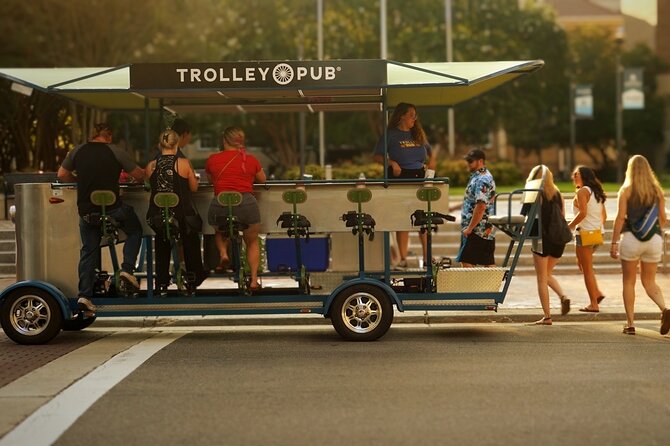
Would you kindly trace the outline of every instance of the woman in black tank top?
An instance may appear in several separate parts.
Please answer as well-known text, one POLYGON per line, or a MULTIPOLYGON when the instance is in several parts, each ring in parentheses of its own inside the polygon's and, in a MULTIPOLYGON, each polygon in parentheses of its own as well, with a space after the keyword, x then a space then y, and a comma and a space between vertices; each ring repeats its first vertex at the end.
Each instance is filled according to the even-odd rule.
POLYGON ((184 258, 188 274, 187 278, 193 281, 192 285, 196 287, 204 281, 207 275, 203 268, 200 250, 200 228, 191 227, 189 223, 193 220, 186 217, 197 216, 192 200, 192 192, 197 191, 198 183, 189 161, 176 155, 178 147, 179 136, 173 130, 166 130, 160 134, 159 144, 161 151, 161 155, 147 165, 146 176, 149 180, 151 188, 150 202, 146 217, 150 227, 156 232, 155 242, 156 274, 155 286, 158 293, 165 294, 170 283, 169 266, 171 255, 171 241, 165 238, 161 230, 160 224, 155 223, 160 220, 162 209, 155 205, 154 200, 156 193, 163 192, 175 192, 180 198, 179 205, 172 209, 173 214, 177 221, 184 250, 184 258))

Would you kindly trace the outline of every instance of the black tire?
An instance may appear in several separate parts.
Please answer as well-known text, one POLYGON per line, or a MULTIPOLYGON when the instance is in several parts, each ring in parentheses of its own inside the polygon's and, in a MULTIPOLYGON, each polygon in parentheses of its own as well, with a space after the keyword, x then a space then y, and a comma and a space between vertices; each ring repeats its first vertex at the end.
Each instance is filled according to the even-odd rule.
POLYGON ((84 329, 90 326, 96 319, 96 317, 82 318, 82 314, 75 319, 67 320, 63 320, 62 329, 64 331, 79 331, 84 329))
POLYGON ((29 287, 15 290, 8 295, 0 308, 0 322, 5 333, 12 340, 20 344, 42 344, 49 341, 59 334, 63 324, 63 315, 56 299, 47 292, 41 289, 29 287))
POLYGON ((379 288, 371 285, 361 284, 352 286, 340 292, 334 300, 330 312, 331 323, 335 329, 344 339, 354 341, 373 341, 384 335, 390 327, 393 319, 393 308, 390 297, 379 288))

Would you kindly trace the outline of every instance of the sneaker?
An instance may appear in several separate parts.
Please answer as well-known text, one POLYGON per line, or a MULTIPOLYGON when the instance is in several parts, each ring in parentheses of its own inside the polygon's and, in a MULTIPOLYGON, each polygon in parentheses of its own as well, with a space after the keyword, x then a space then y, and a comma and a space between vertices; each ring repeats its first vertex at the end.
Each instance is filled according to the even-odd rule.
POLYGON ((135 290, 139 290, 140 286, 138 281, 135 276, 125 271, 121 271, 120 273, 120 277, 121 281, 123 281, 128 288, 135 290))
POLYGON ((77 301, 78 306, 82 309, 91 312, 95 312, 97 309, 95 305, 93 304, 91 300, 86 297, 82 296, 80 296, 77 301))
POLYGON ((662 313, 660 332, 661 335, 667 335, 670 330, 670 309, 665 309, 662 313))
POLYGON ((561 302, 561 315, 565 315, 569 313, 571 308, 570 307, 571 302, 570 299, 565 296, 561 296, 560 298, 561 302))
POLYGON ((157 285, 156 288, 156 294, 159 296, 164 297, 168 295, 168 286, 166 285, 157 285))

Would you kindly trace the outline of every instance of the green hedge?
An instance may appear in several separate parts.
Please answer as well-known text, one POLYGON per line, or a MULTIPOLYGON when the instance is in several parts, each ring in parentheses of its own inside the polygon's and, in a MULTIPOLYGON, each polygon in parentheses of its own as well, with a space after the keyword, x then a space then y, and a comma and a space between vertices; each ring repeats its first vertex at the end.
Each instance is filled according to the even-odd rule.
MULTIPOLYGON (((383 166, 377 163, 361 164, 346 163, 332 168, 333 179, 357 179, 362 172, 368 178, 383 178, 383 166)), ((470 173, 464 160, 446 160, 439 163, 436 170, 436 177, 449 177, 451 186, 458 187, 464 187, 469 179, 470 173)), ((521 171, 515 164, 503 161, 494 163, 487 166, 493 175, 497 185, 508 185, 523 183, 521 171)), ((317 180, 325 179, 325 169, 318 165, 310 164, 305 166, 305 173, 313 176, 317 180)), ((280 179, 295 180, 300 178, 300 168, 295 166, 286 170, 280 179)))
MULTIPOLYGON (((351 163, 347 163, 342 165, 332 167, 332 175, 333 179, 357 179, 362 172, 367 178, 382 178, 383 166, 377 163, 364 164, 360 165, 355 165, 351 163)), ((305 173, 313 176, 313 179, 320 180, 325 179, 325 168, 314 164, 305 165, 305 173)), ((287 180, 295 180, 300 179, 300 167, 294 166, 285 171, 281 178, 287 180)))
MULTIPOLYGON (((439 163, 436 170, 436 176, 443 177, 448 177, 450 180, 450 185, 456 187, 466 187, 470 175, 467 164, 464 160, 446 160, 439 163)), ((487 166, 494 178, 496 185, 511 185, 523 182, 521 171, 515 164, 505 161, 488 164, 487 166)))

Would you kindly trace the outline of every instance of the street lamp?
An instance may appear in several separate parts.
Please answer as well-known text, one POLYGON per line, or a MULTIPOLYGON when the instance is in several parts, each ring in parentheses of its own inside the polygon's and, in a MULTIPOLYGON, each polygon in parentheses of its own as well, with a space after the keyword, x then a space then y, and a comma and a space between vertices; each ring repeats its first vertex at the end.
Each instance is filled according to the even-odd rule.
POLYGON ((625 35, 623 25, 617 29, 615 34, 616 54, 616 64, 615 68, 616 74, 616 153, 617 175, 617 181, 620 185, 623 181, 624 167, 624 163, 622 146, 623 118, 622 90, 623 70, 621 63, 621 53, 625 35))

